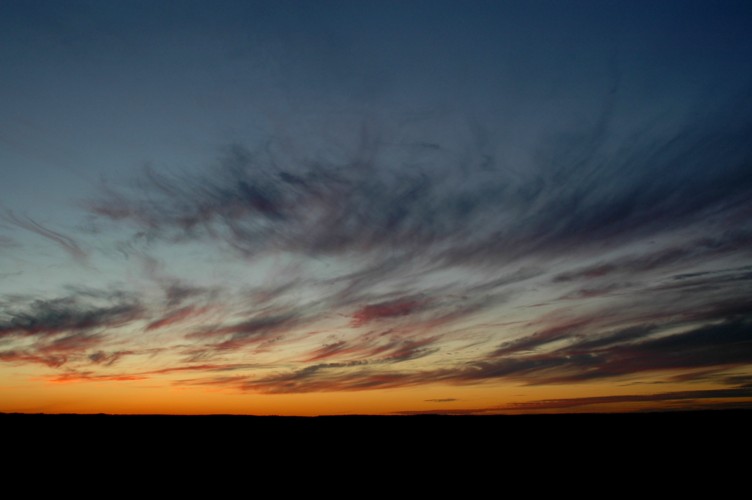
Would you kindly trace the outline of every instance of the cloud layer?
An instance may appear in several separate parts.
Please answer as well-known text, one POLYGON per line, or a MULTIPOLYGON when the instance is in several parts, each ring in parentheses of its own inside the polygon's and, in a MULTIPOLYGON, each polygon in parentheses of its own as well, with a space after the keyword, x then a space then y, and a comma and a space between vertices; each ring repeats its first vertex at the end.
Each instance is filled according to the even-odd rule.
MULTIPOLYGON (((233 390, 274 393, 383 389, 437 383, 461 385, 506 381, 529 385, 551 385, 650 377, 706 380, 707 375, 752 365, 751 313, 752 274, 749 265, 752 231, 746 216, 752 213, 752 135, 744 98, 731 110, 721 110, 701 122, 690 122, 669 133, 627 138, 621 145, 606 144, 600 128, 549 140, 537 149, 536 162, 528 172, 511 171, 480 152, 461 162, 437 145, 388 147, 374 132, 364 129, 340 161, 305 158, 286 164, 269 149, 256 153, 235 145, 206 173, 174 175, 148 170, 128 189, 108 189, 87 209, 114 229, 131 228, 131 236, 119 246, 123 253, 146 261, 161 297, 146 304, 129 292, 110 293, 104 302, 88 292, 55 299, 9 302, 0 325, 0 339, 9 347, 0 354, 4 362, 37 363, 66 371, 55 380, 120 380, 191 372, 193 377, 175 379, 175 384, 225 386, 233 390), (190 283, 190 277, 152 273, 163 264, 148 254, 191 245, 224 257, 232 266, 256 269, 273 256, 289 255, 286 266, 266 268, 275 278, 263 285, 209 288, 190 283), (124 358, 145 355, 171 365, 133 372, 115 370, 124 358), (157 348, 136 347, 140 338, 155 337, 157 348), (318 265, 331 258, 337 267, 318 265)), ((7 221, 51 239, 78 258, 78 246, 69 238, 8 212, 7 221)))

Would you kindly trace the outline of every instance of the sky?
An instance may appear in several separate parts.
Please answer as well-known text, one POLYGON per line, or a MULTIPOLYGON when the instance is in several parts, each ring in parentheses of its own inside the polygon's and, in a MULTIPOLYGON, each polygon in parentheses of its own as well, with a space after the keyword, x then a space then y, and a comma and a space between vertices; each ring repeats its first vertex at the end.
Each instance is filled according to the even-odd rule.
POLYGON ((752 4, 746 1, 399 1, 6 1, 0 8, 0 412, 306 415, 351 414, 599 412, 752 407, 752 35, 752 4))

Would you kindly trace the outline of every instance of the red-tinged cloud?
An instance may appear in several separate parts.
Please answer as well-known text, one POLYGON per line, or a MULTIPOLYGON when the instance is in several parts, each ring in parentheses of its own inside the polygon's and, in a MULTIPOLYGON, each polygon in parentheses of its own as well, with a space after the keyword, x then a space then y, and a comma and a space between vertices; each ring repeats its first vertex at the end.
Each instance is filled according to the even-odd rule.
POLYGON ((193 371, 198 372, 218 372, 242 370, 258 367, 255 364, 243 363, 207 364, 191 364, 182 366, 170 367, 139 373, 142 375, 159 375, 193 371))
POLYGON ((68 360, 67 356, 59 355, 39 355, 26 352, 11 351, 0 352, 0 361, 10 363, 22 363, 41 364, 53 368, 58 368, 65 364, 68 360))
MULTIPOLYGON (((752 364, 752 338, 749 333, 752 320, 748 316, 716 324, 708 324, 670 335, 654 336, 656 327, 634 327, 602 336, 598 341, 584 339, 570 330, 571 342, 541 353, 514 351, 502 356, 491 352, 487 357, 440 368, 426 366, 398 369, 394 363, 389 363, 390 355, 349 361, 313 364, 297 370, 258 377, 247 376, 243 381, 233 380, 232 387, 242 390, 265 393, 294 393, 383 389, 437 383, 460 385, 473 385, 491 381, 512 380, 533 385, 575 383, 649 373, 675 374, 679 371, 696 371, 698 377, 706 376, 708 369, 738 368, 752 364)), ((393 360, 412 359, 435 340, 425 339, 420 342, 394 344, 391 351, 393 360)), ((210 376, 205 382, 217 385, 218 381, 210 376)), ((193 384, 201 384, 200 379, 194 379, 193 384)))
POLYGON ((80 360, 88 350, 98 346, 102 341, 101 336, 82 333, 75 333, 67 336, 58 336, 54 338, 46 337, 39 339, 30 346, 25 348, 0 352, 0 361, 15 363, 30 363, 41 364, 55 368, 61 367, 71 360, 80 360))
POLYGON ((126 382, 133 381, 144 380, 148 377, 132 374, 125 374, 111 375, 95 374, 91 372, 85 372, 81 373, 65 373, 44 378, 47 382, 55 384, 68 384, 86 382, 126 382))
POLYGON ((325 360, 325 359, 363 353, 363 345, 357 345, 353 346, 344 341, 339 341, 322 345, 321 347, 312 351, 306 359, 306 362, 316 362, 325 360))
POLYGON ((359 327, 374 321, 410 315, 420 309, 425 304, 417 300, 396 300, 398 301, 385 302, 364 306, 353 314, 351 323, 353 327, 359 327))
MULTIPOLYGON (((145 380, 155 378, 164 375, 168 375, 177 373, 196 372, 216 373, 227 372, 257 368, 257 365, 251 364, 239 364, 195 364, 182 366, 170 367, 147 371, 141 371, 130 373, 98 373, 92 370, 68 370, 61 374, 44 377, 44 380, 55 383, 72 383, 106 381, 111 382, 141 380, 145 380)), ((234 377, 227 377, 228 380, 234 377)))
POLYGON ((184 322, 189 319, 204 314, 211 309, 207 307, 203 307, 187 306, 170 312, 164 316, 148 324, 145 331, 149 331, 158 329, 184 322))

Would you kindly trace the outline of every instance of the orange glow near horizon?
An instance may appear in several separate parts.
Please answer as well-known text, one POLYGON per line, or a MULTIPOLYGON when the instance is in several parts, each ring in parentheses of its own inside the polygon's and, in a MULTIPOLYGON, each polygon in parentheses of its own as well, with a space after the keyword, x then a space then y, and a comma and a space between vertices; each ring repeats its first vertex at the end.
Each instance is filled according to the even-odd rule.
MULTIPOLYGON (((703 408, 703 400, 682 397, 642 401, 618 401, 619 397, 632 397, 635 385, 587 384, 563 386, 532 386, 504 383, 469 385, 428 384, 419 386, 357 391, 316 392, 288 394, 262 394, 231 389, 175 385, 173 381, 162 379, 75 381, 53 381, 27 373, 6 377, 0 388, 3 397, 0 403, 0 413, 77 413, 207 415, 218 414, 303 416, 361 414, 386 415, 422 413, 466 414, 563 413, 580 412, 614 412, 703 408), (588 398, 617 398, 589 404, 588 398)), ((683 394, 686 390, 698 391, 719 389, 714 384, 661 384, 660 389, 647 394, 683 394)), ((714 404, 751 403, 752 398, 724 398, 720 396, 712 400, 714 404)))

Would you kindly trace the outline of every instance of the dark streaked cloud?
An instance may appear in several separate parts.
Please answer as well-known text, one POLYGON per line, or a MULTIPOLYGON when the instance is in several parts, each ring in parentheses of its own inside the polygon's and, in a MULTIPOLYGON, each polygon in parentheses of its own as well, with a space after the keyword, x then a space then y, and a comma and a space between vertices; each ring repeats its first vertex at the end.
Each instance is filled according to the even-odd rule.
MULTIPOLYGON (((440 382, 464 385, 504 379, 514 380, 534 385, 573 383, 603 379, 610 379, 656 372, 670 373, 675 370, 720 369, 748 366, 752 361, 752 342, 749 317, 744 316, 689 329, 683 332, 644 338, 657 330, 653 327, 636 327, 619 331, 591 340, 582 340, 583 333, 570 325, 560 331, 569 332, 570 342, 567 346, 545 352, 522 353, 494 352, 485 360, 472 361, 449 368, 407 370, 396 371, 366 360, 343 363, 323 363, 310 365, 297 371, 259 378, 233 379, 232 386, 246 390, 274 393, 284 393, 370 389, 408 386, 440 382)), ((408 344, 398 349, 396 353, 411 353, 416 346, 408 344)), ((345 344, 335 344, 330 348, 337 353, 347 350, 345 344)))
MULTIPOLYGON (((525 412, 574 412, 578 411, 593 412, 609 412, 639 409, 653 411, 660 411, 688 409, 752 408, 752 390, 744 387, 696 390, 642 394, 636 394, 538 400, 512 403, 503 405, 479 408, 440 409, 414 411, 401 411, 400 414, 428 414, 432 413, 466 415, 499 414, 525 412)), ((431 399, 426 402, 454 402, 456 399, 431 399)))
POLYGON ((176 281, 172 281, 166 284, 164 291, 167 301, 167 305, 171 307, 178 306, 188 299, 203 296, 206 292, 206 290, 196 287, 188 286, 182 283, 176 281))
POLYGON ((396 363, 427 356, 437 351, 438 337, 418 337, 406 338, 405 333, 387 331, 376 334, 370 333, 349 341, 341 340, 324 344, 310 353, 304 360, 308 362, 318 362, 335 358, 343 360, 368 360, 372 363, 396 363))
POLYGON ((684 333, 665 336, 647 340, 619 348, 613 347, 604 353, 608 361, 596 370, 587 373, 586 377, 601 376, 611 376, 627 373, 636 373, 647 370, 660 370, 682 368, 718 367, 748 364, 752 362, 752 339, 749 334, 752 322, 747 318, 723 321, 719 323, 696 328, 684 333))
MULTIPOLYGON (((658 270, 664 271, 687 266, 744 250, 752 243, 752 232, 747 228, 738 227, 723 232, 717 235, 691 239, 680 246, 665 248, 655 251, 650 251, 635 255, 631 255, 569 271, 554 276, 554 282, 584 282, 600 280, 612 280, 658 270)), ((687 275, 678 275, 678 279, 694 277, 692 272, 687 275)))
POLYGON ((187 334, 188 338, 200 340, 218 339, 220 341, 210 346, 217 349, 236 349, 248 345, 259 343, 294 326, 300 321, 300 317, 292 313, 286 313, 279 315, 263 316, 255 317, 238 323, 208 328, 187 334))
POLYGON ((505 343, 500 346, 494 354, 496 356, 503 356, 513 354, 522 351, 528 351, 564 338, 572 337, 581 331, 589 322, 594 321, 590 318, 580 318, 555 325, 534 333, 523 338, 505 343))
MULTIPOLYGON (((437 259, 467 263, 522 256, 534 252, 542 255, 607 244, 624 243, 700 222, 708 216, 728 225, 748 208, 752 181, 749 175, 752 104, 746 96, 728 108, 679 126, 670 133, 656 131, 650 138, 630 138, 614 150, 601 143, 595 132, 576 134, 541 145, 537 166, 523 176, 502 167, 490 168, 481 163, 457 165, 449 153, 430 165, 404 166, 409 160, 402 149, 383 145, 374 132, 365 132, 353 149, 352 159, 324 161, 302 158, 282 169, 272 154, 233 147, 211 174, 171 176, 148 170, 138 182, 140 191, 107 191, 106 198, 90 203, 91 211, 103 218, 129 223, 135 230, 172 241, 197 238, 217 238, 243 255, 268 250, 282 250, 317 255, 386 250, 402 253, 403 258, 420 251, 437 259)), ((648 258, 579 271, 585 275, 611 272, 615 267, 648 270, 695 253, 692 247, 669 249, 648 258)), ((697 240, 697 248, 718 246, 712 239, 697 240)), ((738 227, 739 238, 748 239, 749 227, 738 227)))
POLYGON ((516 403, 503 407, 495 408, 494 411, 515 410, 561 410, 625 403, 644 403, 704 400, 713 399, 747 399, 745 407, 752 407, 752 390, 748 388, 696 390, 651 394, 604 396, 533 401, 521 403, 516 403))
POLYGON ((99 364, 109 366, 125 355, 132 354, 130 349, 107 353, 98 349, 105 343, 109 332, 139 320, 145 315, 145 309, 135 298, 117 293, 108 296, 105 291, 93 302, 89 292, 80 291, 65 297, 45 300, 25 300, 19 298, 13 303, 5 303, 0 311, 0 341, 11 348, 0 351, 0 361, 19 363, 36 363, 55 368, 61 367, 72 361, 99 364))
POLYGON ((99 305, 87 304, 75 296, 45 300, 39 299, 33 300, 23 308, 4 310, 0 320, 0 338, 12 336, 47 336, 70 332, 83 332, 100 329, 121 326, 142 317, 143 307, 133 298, 122 302, 99 305))
POLYGON ((293 372, 267 376, 259 379, 247 379, 232 384, 243 390, 274 394, 371 389, 406 386, 408 381, 404 373, 396 372, 381 373, 369 368, 357 368, 353 371, 347 368, 360 367, 368 362, 350 362, 348 363, 334 363, 314 364, 293 372))
POLYGON ((119 360, 125 356, 134 354, 135 351, 125 350, 111 352, 97 351, 89 355, 88 357, 90 361, 96 364, 100 364, 106 366, 110 366, 114 364, 119 360))

